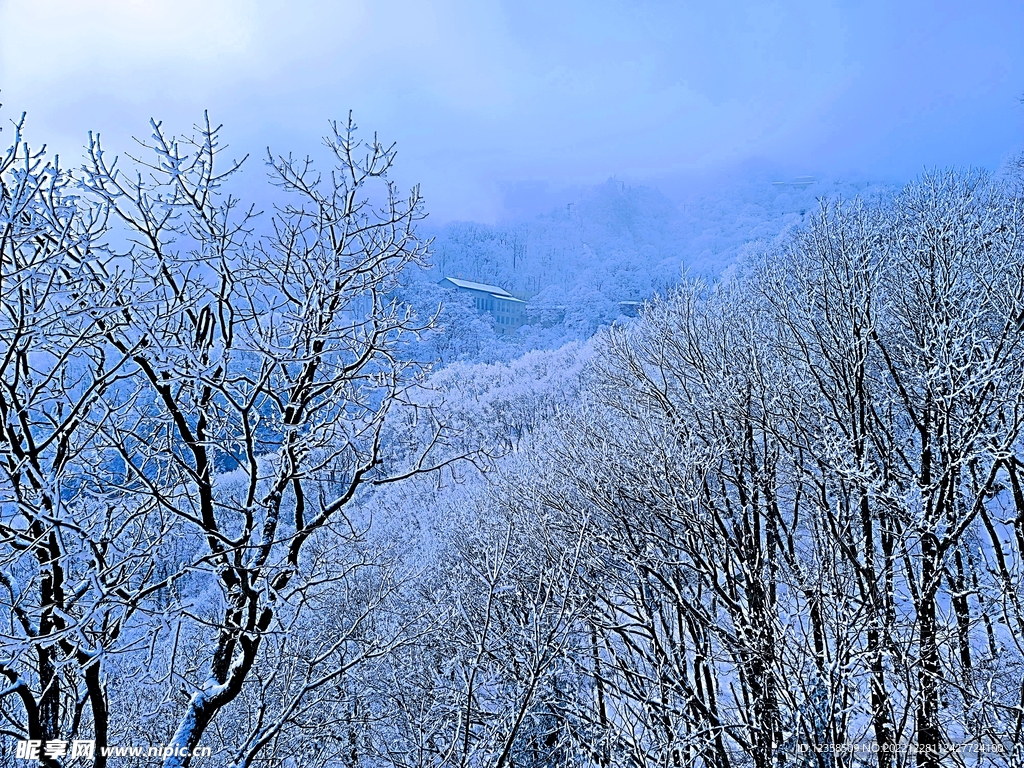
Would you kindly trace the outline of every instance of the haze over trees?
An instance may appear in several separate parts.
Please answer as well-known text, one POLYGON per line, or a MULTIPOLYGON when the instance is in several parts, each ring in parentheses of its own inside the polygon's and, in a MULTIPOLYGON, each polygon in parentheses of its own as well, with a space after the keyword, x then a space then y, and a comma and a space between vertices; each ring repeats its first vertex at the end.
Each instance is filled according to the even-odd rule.
MULTIPOLYGON (((465 338, 459 349, 464 359, 508 359, 530 349, 555 347, 570 340, 585 340, 623 315, 622 302, 644 300, 667 291, 685 277, 715 279, 749 251, 765 247, 807 219, 822 196, 878 198, 886 189, 863 181, 821 180, 792 184, 762 170, 747 176, 718 179, 692 189, 679 205, 654 188, 630 185, 614 178, 587 191, 571 203, 543 214, 492 225, 469 222, 455 222, 426 230, 434 236, 431 269, 412 271, 407 298, 425 312, 445 295, 430 285, 445 276, 462 277, 500 286, 529 301, 526 309, 527 325, 511 337, 486 338, 485 329, 475 329, 472 340, 461 330, 472 325, 469 318, 450 323, 442 316, 440 326, 465 338)), ((452 345, 441 342, 429 352, 449 362, 452 345)), ((451 296, 446 304, 457 306, 460 300, 451 296)))
MULTIPOLYGON (((212 748, 205 764, 230 766, 695 768, 1012 766, 1024 759, 1024 452, 1024 199, 1011 181, 976 172, 931 172, 895 195, 824 199, 797 212, 707 203, 715 216, 681 212, 653 191, 605 184, 572 209, 507 226, 451 225, 430 244, 421 233, 422 201, 388 183, 394 147, 361 140, 350 120, 327 137, 329 169, 290 156, 266 158, 281 203, 262 215, 238 198, 240 167, 220 160, 219 129, 204 121, 191 139, 175 139, 156 123, 139 159, 111 160, 93 138, 84 168, 69 173, 30 148, 18 128, 0 162, 0 601, 4 608, 0 647, 0 756, 13 763, 16 741, 96 741, 92 766, 153 764, 145 755, 107 760, 102 747, 129 744, 212 748), (499 341, 476 313, 432 284, 439 269, 534 294, 538 321, 511 341, 499 341), (622 298, 649 299, 639 319, 623 320, 614 306, 622 298), (721 278, 702 280, 720 251, 737 260, 721 278)), ((46 767, 82 763, 43 754, 46 767)), ((164 766, 201 765, 177 753, 164 766)))

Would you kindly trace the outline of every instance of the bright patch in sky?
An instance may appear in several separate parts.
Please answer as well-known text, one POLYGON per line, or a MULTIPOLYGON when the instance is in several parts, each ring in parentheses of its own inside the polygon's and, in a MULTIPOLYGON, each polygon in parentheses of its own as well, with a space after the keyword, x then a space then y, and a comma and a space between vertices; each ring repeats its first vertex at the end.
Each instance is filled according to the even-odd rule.
POLYGON ((351 108, 361 126, 399 144, 398 174, 403 184, 421 182, 434 218, 494 219, 507 214, 509 201, 559 188, 593 184, 613 176, 671 186, 694 174, 720 173, 753 163, 791 173, 853 173, 901 181, 934 164, 996 165, 1020 145, 1024 67, 1022 9, 1016 3, 768 2, 709 3, 620 0, 494 2, 490 0, 291 2, 232 0, 0 0, 0 97, 5 121, 27 109, 31 139, 75 154, 89 129, 102 132, 111 148, 126 149, 131 135, 145 135, 151 115, 184 131, 208 109, 239 153, 271 145, 278 151, 314 152, 329 119, 344 117, 351 108))

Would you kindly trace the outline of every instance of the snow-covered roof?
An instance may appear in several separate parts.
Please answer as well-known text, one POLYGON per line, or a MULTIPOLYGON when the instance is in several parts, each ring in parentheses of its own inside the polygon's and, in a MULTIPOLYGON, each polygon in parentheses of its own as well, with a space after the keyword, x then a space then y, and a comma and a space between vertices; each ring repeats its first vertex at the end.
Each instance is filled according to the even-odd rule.
POLYGON ((458 288, 477 291, 486 293, 497 299, 505 301, 526 304, 527 302, 521 299, 515 297, 500 287, 466 280, 460 278, 444 277, 438 284, 449 283, 458 288))
POLYGON ((496 286, 469 281, 458 278, 449 277, 445 277, 441 282, 447 281, 460 288, 485 292, 506 299, 518 300, 503 289, 496 286))

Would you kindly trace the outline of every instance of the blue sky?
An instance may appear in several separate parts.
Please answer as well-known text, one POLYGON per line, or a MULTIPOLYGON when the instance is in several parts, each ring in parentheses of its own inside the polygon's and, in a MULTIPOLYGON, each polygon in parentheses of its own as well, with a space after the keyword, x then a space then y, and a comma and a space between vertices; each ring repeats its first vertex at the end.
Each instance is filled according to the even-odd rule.
POLYGON ((27 109, 31 139, 75 156, 89 129, 101 131, 111 149, 128 148, 130 135, 144 135, 150 115, 184 131, 208 108, 234 149, 258 153, 268 144, 279 150, 314 151, 329 118, 343 118, 351 108, 362 128, 399 143, 398 181, 421 184, 434 220, 502 218, 528 198, 555 199, 560 192, 615 177, 677 189, 687 180, 757 166, 792 174, 846 174, 891 181, 903 181, 929 165, 977 165, 994 168, 1024 145, 1024 4, 850 0, 846 2, 657 2, 653 0, 542 1, 442 0, 341 0, 337 2, 237 0, 0 0, 0 116, 6 121, 27 109))

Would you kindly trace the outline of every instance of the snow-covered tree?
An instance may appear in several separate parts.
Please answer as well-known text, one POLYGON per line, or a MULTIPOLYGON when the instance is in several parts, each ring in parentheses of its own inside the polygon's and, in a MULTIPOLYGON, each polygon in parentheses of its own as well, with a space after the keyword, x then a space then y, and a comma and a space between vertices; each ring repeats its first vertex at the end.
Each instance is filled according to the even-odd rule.
POLYGON ((1012 191, 979 173, 928 175, 886 204, 825 204, 807 227, 774 249, 751 259, 729 280, 711 288, 690 283, 649 307, 641 321, 606 333, 579 409, 564 415, 530 454, 534 469, 519 474, 518 495, 553 511, 570 529, 590 531, 583 563, 593 603, 587 620, 592 632, 590 740, 580 746, 600 764, 774 766, 786 761, 819 765, 932 766, 969 763, 1008 766, 1019 737, 1021 650, 1020 494, 1021 415, 1024 404, 1024 252, 1020 247, 1021 203, 1012 191))
POLYGON ((270 156, 267 166, 284 195, 268 227, 259 232, 257 214, 225 190, 240 164, 220 168, 219 132, 207 119, 190 139, 175 140, 156 122, 142 157, 126 168, 108 157, 94 136, 82 175, 75 179, 31 152, 18 135, 2 161, 3 314, 0 406, 3 410, 3 598, 10 610, 2 672, 9 682, 0 699, 11 734, 46 741, 87 738, 97 743, 95 766, 105 765, 104 746, 128 740, 145 721, 152 738, 179 748, 164 764, 183 767, 204 735, 219 730, 231 764, 249 765, 296 727, 300 714, 342 682, 353 666, 399 641, 401 622, 378 621, 397 578, 377 555, 359 554, 360 528, 347 511, 362 487, 434 468, 422 451, 402 450, 414 465, 400 468, 382 437, 395 409, 413 409, 436 438, 441 429, 426 406, 408 400, 419 370, 395 354, 404 336, 418 332, 418 320, 391 296, 405 267, 423 262, 427 248, 415 231, 423 207, 417 190, 403 200, 388 179, 394 148, 358 141, 351 119, 326 140, 335 166, 323 175, 307 160, 270 156), (248 721, 217 722, 223 711, 254 697, 261 702, 248 721), (303 626, 319 626, 316 638, 297 636, 303 626), (314 608, 334 599, 330 613, 314 608))

